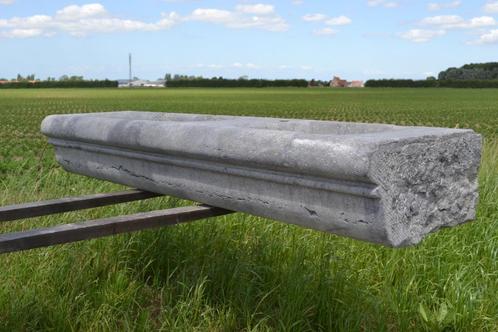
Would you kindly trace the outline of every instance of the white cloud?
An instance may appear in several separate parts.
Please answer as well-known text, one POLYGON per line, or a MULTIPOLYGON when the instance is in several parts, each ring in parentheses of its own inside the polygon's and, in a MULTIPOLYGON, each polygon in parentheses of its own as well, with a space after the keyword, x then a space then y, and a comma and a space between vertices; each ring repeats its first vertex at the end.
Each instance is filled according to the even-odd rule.
POLYGON ((95 19, 91 18, 74 23, 70 23, 63 26, 64 30, 75 36, 84 36, 90 33, 94 33, 103 32, 107 33, 111 32, 134 31, 155 31, 167 28, 173 24, 166 24, 168 20, 162 20, 156 23, 147 23, 140 21, 112 18, 95 19))
POLYGON ((352 23, 352 20, 348 17, 342 15, 342 16, 335 17, 331 18, 326 21, 325 22, 326 25, 333 26, 337 26, 348 25, 352 23))
POLYGON ((337 31, 331 28, 327 27, 325 28, 319 29, 314 31, 313 33, 316 35, 321 36, 335 36, 337 32, 337 31))
POLYGON ((28 17, 22 18, 18 17, 14 17, 10 19, 0 19, 0 28, 24 29, 44 28, 53 24, 52 17, 44 15, 36 15, 28 17))
POLYGON ((469 43, 470 44, 498 44, 498 29, 496 29, 485 33, 480 36, 479 39, 476 40, 469 43))
POLYGON ((377 7, 381 6, 387 8, 395 8, 399 6, 399 3, 395 1, 383 0, 368 0, 367 2, 368 6, 373 7, 377 7))
POLYGON ((84 36, 91 33, 102 33, 128 31, 156 31, 166 29, 183 22, 196 21, 223 25, 230 28, 257 28, 269 31, 285 31, 289 28, 287 22, 281 17, 275 14, 273 6, 261 4, 247 5, 239 5, 232 11, 219 9, 199 8, 194 10, 188 15, 182 16, 174 12, 161 14, 159 21, 151 22, 113 17, 102 4, 93 3, 82 5, 69 5, 57 11, 53 16, 43 15, 35 15, 27 17, 14 17, 7 19, 0 19, 0 37, 17 38, 24 38, 42 36, 50 36, 62 32, 75 36, 84 36))
POLYGON ((27 38, 32 37, 39 36, 43 34, 43 30, 37 29, 12 29, 12 30, 4 32, 1 33, 0 36, 11 38, 27 38))
POLYGON ((348 25, 352 23, 352 19, 348 17, 343 15, 336 17, 329 17, 323 14, 317 13, 313 13, 315 14, 307 14, 302 17, 303 20, 309 22, 318 22, 325 21, 325 25, 333 26, 348 25))
POLYGON ((462 2, 460 0, 456 0, 456 1, 447 2, 429 3, 428 6, 428 10, 432 11, 436 11, 445 9, 456 8, 460 6, 462 2))
POLYGON ((477 17, 473 18, 469 21, 463 26, 461 27, 468 28, 476 28, 492 26, 497 25, 497 24, 496 20, 492 17, 488 16, 480 16, 482 17, 477 17))
POLYGON ((307 14, 302 17, 303 20, 309 22, 318 21, 322 21, 328 18, 327 17, 327 16, 323 14, 318 13, 315 13, 311 14, 307 14))
POLYGON ((409 31, 401 33, 400 36, 401 38, 418 43, 428 42, 429 41, 436 37, 442 36, 446 34, 447 33, 443 30, 432 30, 414 29, 409 30, 409 31))
POLYGON ((442 25, 446 26, 451 25, 457 25, 461 24, 465 21, 464 20, 461 16, 455 15, 439 15, 441 16, 436 16, 428 17, 424 18, 420 23, 424 25, 442 25))
POLYGON ((42 15, 35 15, 27 17, 16 17, 0 20, 0 36, 11 38, 23 38, 43 36, 51 36, 59 32, 65 32, 75 36, 84 36, 90 33, 127 31, 155 31, 168 28, 177 23, 179 19, 177 14, 173 13, 169 14, 163 14, 160 20, 152 23, 135 20, 117 18, 110 15, 101 4, 88 4, 83 6, 71 5, 66 7, 56 12, 54 16, 42 15))
MULTIPOLYGON (((413 29, 399 34, 402 38, 416 42, 426 42, 436 37, 444 35, 448 30, 455 29, 470 29, 481 34, 480 39, 468 42, 467 44, 477 44, 494 43, 495 34, 494 29, 489 32, 483 32, 484 27, 485 28, 493 27, 498 25, 497 20, 491 16, 482 16, 466 19, 458 15, 439 15, 423 18, 418 24, 425 27, 424 29, 413 29)), ((450 4, 457 6, 456 2, 444 3, 448 6, 450 4)))
POLYGON ((214 9, 206 9, 198 8, 200 9, 195 9, 192 13, 189 18, 191 20, 195 20, 213 23, 222 23, 231 21, 233 18, 232 12, 226 10, 214 9))
POLYGON ((487 3, 486 3, 483 9, 487 13, 498 13, 498 1, 491 1, 487 3))
POLYGON ((493 17, 487 16, 475 17, 471 19, 466 20, 460 16, 456 15, 443 15, 439 16, 435 16, 424 18, 419 24, 426 25, 436 26, 443 29, 456 29, 454 28, 470 29, 486 27, 498 25, 496 21, 493 17))
POLYGON ((97 17, 106 16, 107 14, 106 10, 105 10, 104 6, 98 3, 94 3, 92 4, 88 4, 80 6, 76 5, 72 5, 65 7, 62 9, 57 11, 55 17, 57 19, 66 21, 77 20, 86 18, 91 17, 97 17))
POLYGON ((240 5, 236 7, 234 11, 206 8, 199 8, 195 10, 188 16, 183 18, 184 21, 198 21, 218 24, 222 24, 230 28, 256 28, 270 31, 279 32, 288 30, 288 24, 283 18, 275 14, 273 6, 260 4, 256 5, 240 5), (259 16, 256 12, 260 12, 259 16))
POLYGON ((322 28, 314 30, 312 34, 319 36, 332 36, 336 35, 338 31, 326 26, 343 26, 348 25, 352 23, 352 19, 348 17, 343 15, 335 17, 329 17, 323 14, 319 13, 315 13, 311 14, 308 14, 302 17, 303 20, 309 22, 323 22, 322 28))
POLYGON ((3 5, 9 5, 14 3, 16 1, 14 0, 0 0, 0 4, 3 5))
POLYGON ((247 14, 264 15, 268 15, 273 13, 274 11, 274 7, 273 5, 263 4, 254 4, 252 5, 238 5, 236 8, 237 11, 243 13, 247 14))

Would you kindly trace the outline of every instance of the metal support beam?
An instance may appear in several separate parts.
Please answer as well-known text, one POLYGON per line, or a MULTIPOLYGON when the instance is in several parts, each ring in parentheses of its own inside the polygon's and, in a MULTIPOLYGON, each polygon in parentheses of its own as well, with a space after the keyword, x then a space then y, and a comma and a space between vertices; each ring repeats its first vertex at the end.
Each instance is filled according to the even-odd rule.
POLYGON ((10 221, 19 219, 36 217, 59 213, 99 207, 151 198, 162 195, 136 189, 126 190, 126 191, 110 193, 98 194, 75 197, 71 197, 59 199, 0 207, 0 222, 10 221))
POLYGON ((163 210, 141 213, 131 215, 100 219, 79 223, 67 224, 21 232, 11 233, 0 235, 0 253, 4 253, 27 250, 37 248, 72 242, 103 237, 117 234, 137 231, 147 229, 173 225, 210 217, 218 216, 228 214, 234 212, 220 208, 208 206, 190 206, 163 210))

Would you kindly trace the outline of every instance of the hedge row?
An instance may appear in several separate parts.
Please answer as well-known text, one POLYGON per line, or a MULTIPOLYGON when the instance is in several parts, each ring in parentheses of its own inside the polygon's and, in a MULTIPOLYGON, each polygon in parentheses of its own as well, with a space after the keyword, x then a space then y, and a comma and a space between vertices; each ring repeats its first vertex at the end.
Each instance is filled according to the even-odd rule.
POLYGON ((15 82, 11 82, 0 84, 0 89, 32 88, 105 88, 118 87, 118 82, 109 80, 92 80, 90 81, 41 81, 31 82, 27 81, 15 82))
POLYGON ((195 79, 193 80, 176 80, 168 81, 166 85, 169 87, 177 88, 182 87, 235 87, 261 88, 266 87, 308 87, 308 81, 302 79, 284 80, 275 80, 253 79, 195 79))
POLYGON ((385 79, 383 80, 368 80, 365 84, 366 87, 372 87, 407 88, 479 88, 498 88, 498 80, 419 80, 397 79, 385 79))

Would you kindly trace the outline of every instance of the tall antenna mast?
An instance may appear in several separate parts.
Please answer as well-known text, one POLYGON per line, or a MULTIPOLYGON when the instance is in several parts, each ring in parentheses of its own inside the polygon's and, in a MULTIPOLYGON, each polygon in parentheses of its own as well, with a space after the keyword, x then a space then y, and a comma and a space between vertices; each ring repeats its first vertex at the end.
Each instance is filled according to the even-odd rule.
POLYGON ((129 53, 129 87, 131 87, 132 77, 132 55, 133 54, 129 53))

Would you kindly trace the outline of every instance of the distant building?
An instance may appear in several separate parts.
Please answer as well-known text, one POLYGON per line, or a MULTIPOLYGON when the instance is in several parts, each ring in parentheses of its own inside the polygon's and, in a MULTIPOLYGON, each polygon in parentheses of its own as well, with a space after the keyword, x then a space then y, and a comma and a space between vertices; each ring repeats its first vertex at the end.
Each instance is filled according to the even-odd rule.
POLYGON ((348 82, 346 80, 342 80, 340 77, 336 76, 334 76, 334 77, 330 83, 330 87, 337 88, 343 88, 347 87, 348 82))
POLYGON ((133 88, 141 87, 160 88, 164 88, 165 86, 166 81, 164 80, 151 81, 147 80, 143 80, 137 79, 139 80, 132 80, 131 82, 128 80, 118 80, 118 87, 122 88, 127 87, 135 87, 133 88))
POLYGON ((364 82, 360 80, 355 80, 351 82, 349 82, 349 87, 354 88, 363 88, 364 86, 364 82))
POLYGON ((36 80, 28 80, 24 81, 14 80, 0 80, 0 84, 18 83, 23 83, 27 82, 33 84, 35 84, 39 82, 36 80))
POLYGON ((363 88, 364 86, 364 82, 359 80, 350 81, 344 80, 337 76, 333 76, 335 77, 330 81, 330 87, 335 88, 363 88))

